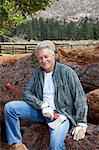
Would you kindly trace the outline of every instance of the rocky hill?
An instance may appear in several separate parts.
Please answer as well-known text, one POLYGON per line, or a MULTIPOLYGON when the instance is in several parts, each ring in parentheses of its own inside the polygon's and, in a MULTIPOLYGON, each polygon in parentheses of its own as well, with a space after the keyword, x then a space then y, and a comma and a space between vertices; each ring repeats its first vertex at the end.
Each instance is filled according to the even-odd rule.
POLYGON ((94 19, 95 20, 99 20, 99 1, 97 0, 82 0, 84 1, 78 0, 55 0, 53 4, 50 8, 46 8, 46 10, 44 11, 39 11, 36 15, 37 18, 41 17, 45 19, 48 18, 50 19, 53 18, 56 20, 56 19, 60 21, 65 21, 63 20, 71 21, 69 20, 77 21, 83 17, 90 17, 94 19))

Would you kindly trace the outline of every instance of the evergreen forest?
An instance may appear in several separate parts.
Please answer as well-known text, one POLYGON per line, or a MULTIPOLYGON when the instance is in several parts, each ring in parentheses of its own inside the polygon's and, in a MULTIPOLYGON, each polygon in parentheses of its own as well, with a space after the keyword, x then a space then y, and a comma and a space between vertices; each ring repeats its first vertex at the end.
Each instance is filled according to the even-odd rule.
POLYGON ((41 18, 37 19, 33 19, 24 24, 24 23, 11 30, 10 35, 11 37, 16 36, 21 37, 28 40, 34 39, 32 40, 42 40, 46 39, 61 40, 86 40, 91 39, 98 40, 99 38, 99 21, 94 21, 90 19, 84 18, 80 21, 79 22, 75 22, 71 21, 69 22, 63 21, 65 22, 59 22, 52 19, 42 20, 44 19, 41 18))

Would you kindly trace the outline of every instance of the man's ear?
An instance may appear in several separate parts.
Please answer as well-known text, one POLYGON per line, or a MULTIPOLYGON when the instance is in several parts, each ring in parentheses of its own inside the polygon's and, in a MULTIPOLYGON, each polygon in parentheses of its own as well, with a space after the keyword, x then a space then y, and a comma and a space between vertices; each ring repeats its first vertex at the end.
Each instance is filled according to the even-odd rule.
POLYGON ((56 61, 56 55, 54 53, 53 55, 56 61))
POLYGON ((55 53, 53 53, 54 58, 55 57, 55 53))
POLYGON ((55 59, 57 62, 61 62, 61 61, 57 53, 55 55, 55 59))

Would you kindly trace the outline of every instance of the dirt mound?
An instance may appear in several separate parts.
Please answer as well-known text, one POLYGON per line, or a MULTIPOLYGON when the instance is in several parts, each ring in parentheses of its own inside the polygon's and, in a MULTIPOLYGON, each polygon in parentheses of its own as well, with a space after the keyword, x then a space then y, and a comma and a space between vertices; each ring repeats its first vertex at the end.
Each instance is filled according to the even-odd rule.
MULTIPOLYGON (((35 54, 22 54, 20 55, 14 55, 10 57, 8 56, 6 57, 0 56, 0 106, 1 104, 0 121, 4 120, 3 119, 3 108, 5 103, 12 100, 19 99, 21 98, 22 92, 28 80, 31 76, 32 71, 37 65, 38 67, 38 63, 34 55, 35 54), (12 87, 16 89, 21 92, 21 95, 19 96, 5 87, 5 83, 10 83, 12 87)), ((93 48, 89 49, 76 49, 72 50, 68 49, 69 50, 59 49, 57 51, 58 59, 64 63, 69 65, 74 69, 75 69, 77 73, 80 77, 80 79, 82 83, 86 81, 86 82, 87 83, 82 85, 88 87, 89 83, 93 85, 94 87, 93 89, 98 87, 99 85, 99 73, 98 75, 99 68, 98 70, 99 64, 98 66, 99 60, 99 47, 95 47, 93 50, 93 48), (96 79, 95 80, 95 81, 92 80, 96 79), (89 66, 89 71, 88 69, 89 66), (92 70, 94 69, 95 71, 92 70)), ((22 126, 23 134, 23 141, 29 148, 29 150, 48 150, 49 138, 48 130, 47 126, 29 123, 27 122, 23 122, 22 126)), ((75 149, 82 150, 88 150, 92 149, 97 150, 99 149, 99 142, 98 144, 99 138, 98 134, 99 132, 99 125, 96 125, 90 124, 85 139, 78 142, 77 141, 73 141, 71 134, 68 134, 68 136, 65 141, 66 144, 68 148, 68 150, 77 150, 75 149)), ((6 150, 8 149, 6 144, 4 140, 0 143, 2 150, 6 150)), ((5 130, 6 129, 3 129, 3 135, 5 130)), ((91 102, 93 98, 91 96, 91 102)))

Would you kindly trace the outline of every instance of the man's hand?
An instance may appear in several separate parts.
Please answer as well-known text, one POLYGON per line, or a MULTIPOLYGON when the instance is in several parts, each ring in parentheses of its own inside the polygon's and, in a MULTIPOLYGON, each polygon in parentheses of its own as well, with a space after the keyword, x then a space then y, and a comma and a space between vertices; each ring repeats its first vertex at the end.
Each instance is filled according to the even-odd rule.
POLYGON ((54 112, 48 104, 47 102, 44 102, 41 107, 43 116, 46 117, 53 119, 54 117, 54 112))
POLYGON ((72 135, 74 135, 73 139, 79 141, 77 140, 84 139, 87 128, 87 124, 83 123, 78 123, 78 126, 74 128, 73 132, 72 130, 72 135))

